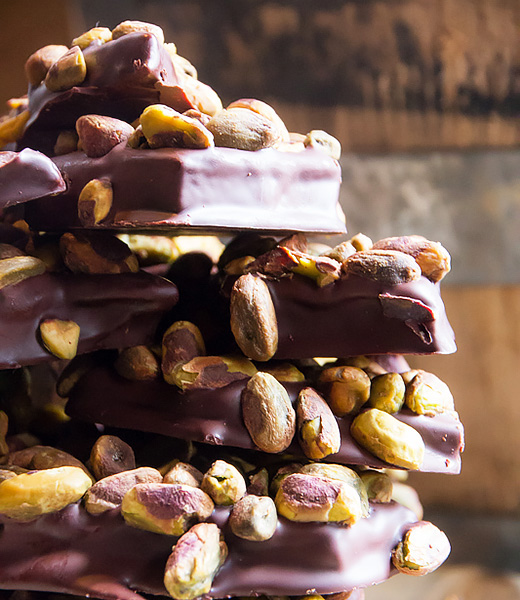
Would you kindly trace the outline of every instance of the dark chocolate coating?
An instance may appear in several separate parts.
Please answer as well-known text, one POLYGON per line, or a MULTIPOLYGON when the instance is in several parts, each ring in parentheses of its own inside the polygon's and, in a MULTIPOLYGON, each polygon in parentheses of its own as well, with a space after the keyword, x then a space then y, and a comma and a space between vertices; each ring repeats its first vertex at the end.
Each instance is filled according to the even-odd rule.
POLYGON ((424 277, 409 283, 390 285, 357 276, 343 277, 337 281, 320 289, 312 279, 300 275, 267 282, 273 301, 278 324, 279 336, 278 348, 274 358, 281 359, 318 357, 339 357, 369 354, 406 354, 451 353, 456 351, 453 331, 447 319, 438 284, 433 283, 424 277), (390 316, 379 298, 389 295, 417 300, 427 308, 420 312, 429 314, 424 321, 414 315, 390 316))
POLYGON ((346 231, 337 211, 340 180, 340 167, 336 161, 319 151, 308 149, 299 153, 282 152, 272 149, 251 152, 227 148, 211 148, 204 150, 171 149, 133 150, 121 144, 102 158, 88 158, 82 151, 53 158, 69 185, 67 192, 48 201, 34 202, 26 209, 26 219, 33 228, 41 230, 61 230, 80 227, 77 211, 77 199, 85 184, 93 178, 108 178, 112 183, 114 195, 112 212, 96 229, 140 229, 189 228, 192 232, 195 228, 228 230, 239 229, 259 229, 278 232, 299 230, 333 233, 346 231))
MULTIPOLYGON (((131 598, 130 594, 123 595, 124 589, 167 596, 163 583, 164 567, 176 538, 144 531, 126 525, 117 509, 97 516, 89 515, 80 504, 73 504, 57 513, 42 516, 32 522, 22 523, 0 516, 3 529, 0 539, 0 586, 7 589, 33 589, 90 595, 101 598, 131 598)), ((229 550, 228 558, 213 582, 210 597, 247 596, 257 593, 276 595, 302 595, 314 588, 320 593, 331 593, 381 582, 391 574, 391 552, 409 526, 417 520, 411 511, 395 503, 371 504, 370 516, 349 527, 327 524, 291 522, 281 517, 274 537, 264 542, 251 542, 234 537, 226 524, 230 508, 217 508, 208 521, 217 523, 222 530, 229 550)))
POLYGON ((0 209, 46 196, 53 195, 65 191, 66 185, 59 170, 51 160, 39 152, 29 149, 25 149, 20 152, 0 152, 0 209))
MULTIPOLYGON (((150 382, 129 381, 120 376, 108 366, 101 366, 92 370, 81 379, 71 393, 66 411, 69 415, 78 419, 106 425, 151 432, 206 443, 250 449, 255 447, 243 422, 241 411, 241 394, 248 380, 233 383, 223 388, 212 390, 192 390, 183 392, 161 380, 150 382)), ((460 473, 460 453, 463 448, 463 429, 456 413, 448 412, 431 417, 415 414, 406 409, 396 415, 399 420, 415 428, 422 436, 426 447, 425 456, 420 471, 429 472, 460 473)), ((337 418, 341 432, 342 442, 340 452, 330 456, 325 460, 338 463, 370 466, 376 468, 391 466, 360 447, 350 435, 351 416, 337 418)), ((299 390, 309 384, 284 384, 294 403, 299 390)), ((299 456, 304 456, 297 441, 294 441, 288 451, 299 456)))
POLYGON ((81 116, 87 114, 95 114, 111 116, 131 123, 138 118, 146 106, 159 102, 159 93, 154 86, 158 82, 168 85, 176 85, 180 78, 168 53, 154 35, 143 33, 136 33, 127 35, 102 45, 94 44, 85 49, 84 54, 87 67, 87 77, 83 83, 63 92, 50 92, 43 83, 34 88, 30 87, 28 96, 31 115, 22 139, 18 143, 19 148, 30 147, 51 154, 58 134, 61 130, 74 129, 76 120, 81 116))
POLYGON ((46 273, 3 288, 0 293, 0 368, 13 368, 55 359, 38 340, 38 330, 41 320, 53 318, 75 321, 80 327, 79 354, 100 349, 121 348, 153 342, 159 320, 177 303, 178 295, 176 286, 164 279, 143 272, 112 275, 92 275, 61 273, 46 273))

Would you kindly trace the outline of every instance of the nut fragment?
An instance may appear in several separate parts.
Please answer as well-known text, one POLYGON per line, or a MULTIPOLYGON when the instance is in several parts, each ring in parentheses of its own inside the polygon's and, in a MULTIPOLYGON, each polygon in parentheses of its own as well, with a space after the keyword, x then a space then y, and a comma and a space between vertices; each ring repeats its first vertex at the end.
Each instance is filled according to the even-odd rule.
POLYGON ((276 506, 273 500, 268 496, 247 495, 238 501, 234 506, 229 517, 229 525, 233 533, 238 537, 252 541, 264 541, 269 539, 274 535, 278 522, 276 506))
POLYGON ((124 496, 127 492, 137 484, 146 483, 162 483, 162 477, 159 471, 153 468, 147 467, 139 468, 115 474, 104 478, 95 483, 87 492, 84 499, 85 509, 91 514, 97 514, 120 507, 124 496))
POLYGON ((376 502, 387 503, 392 500, 393 484, 391 478, 384 472, 369 470, 360 472, 360 477, 367 491, 368 498, 376 502))
POLYGON ((342 365, 356 367, 362 369, 371 379, 377 375, 383 374, 388 371, 377 362, 369 357, 361 355, 355 356, 341 359, 339 362, 342 365))
POLYGON ((44 262, 37 258, 30 256, 15 256, 0 260, 0 289, 12 285, 19 283, 24 280, 44 273, 46 269, 44 262))
POLYGON ((341 436, 338 424, 329 406, 316 391, 309 387, 301 390, 299 394, 296 407, 299 433, 299 442, 305 455, 309 458, 317 460, 338 452, 341 444, 341 436))
POLYGON ((189 532, 182 536, 174 547, 165 567, 164 584, 169 594, 177 600, 192 600, 210 592, 213 580, 215 576, 227 557, 227 545, 220 538, 220 531, 216 524, 201 523, 191 528, 189 532))
POLYGON ((194 523, 205 520, 212 514, 214 507, 213 501, 205 492, 192 486, 177 484, 155 483, 147 483, 145 484, 138 484, 129 490, 122 499, 121 512, 126 522, 134 527, 168 535, 180 536, 188 530, 194 523))
POLYGON ((155 104, 147 107, 140 116, 140 125, 148 143, 151 148, 176 147, 195 149, 203 149, 213 146, 213 135, 199 120, 188 117, 165 105, 155 104))
POLYGON ((324 392, 328 402, 334 414, 338 416, 343 416, 358 412, 367 401, 370 394, 370 378, 362 369, 355 367, 344 366, 340 367, 329 367, 321 372, 319 378, 319 382, 324 392))
POLYGON ((176 321, 167 329, 163 336, 162 343, 162 357, 161 366, 164 378, 169 384, 174 384, 173 372, 175 368, 179 363, 190 362, 195 357, 205 355, 205 345, 200 331, 198 327, 189 321, 176 321))
POLYGON ((386 373, 374 377, 371 381, 370 397, 368 403, 370 407, 379 409, 392 414, 400 411, 404 403, 405 387, 403 379, 399 373, 386 373))
POLYGON ((125 35, 136 33, 146 33, 153 34, 162 45, 164 42, 164 33, 161 27, 154 24, 149 23, 136 20, 126 20, 117 25, 112 31, 112 39, 115 40, 125 35))
POLYGON ((24 521, 33 519, 43 514, 59 511, 68 505, 79 500, 91 485, 91 478, 81 469, 71 465, 43 470, 20 474, 13 478, 7 479, 0 483, 0 513, 14 519, 24 521))
POLYGON ((394 250, 403 252, 412 256, 420 266, 423 275, 434 282, 440 281, 451 270, 451 257, 447 250, 438 242, 434 242, 418 235, 412 235, 408 236, 393 237, 380 240, 374 244, 373 249, 394 250))
POLYGON ((50 446, 36 445, 13 452, 9 456, 9 461, 10 465, 19 467, 30 470, 42 470, 65 466, 72 466, 80 468, 90 477, 92 477, 83 463, 70 454, 62 450, 50 446))
POLYGON ((252 110, 244 108, 233 108, 220 111, 207 124, 208 130, 213 134, 216 146, 234 148, 249 151, 256 151, 261 149, 275 146, 282 142, 282 135, 278 126, 268 119, 252 110))
POLYGON ((276 495, 275 502, 279 514, 293 521, 312 522, 342 522, 346 524, 353 524, 366 515, 366 508, 363 503, 356 487, 342 480, 316 476, 307 474, 297 473, 288 476, 282 481, 276 495))
POLYGON ((177 386, 184 391, 188 389, 215 389, 224 387, 235 381, 249 378, 256 373, 256 369, 251 361, 240 356, 235 357, 229 356, 204 356, 197 357, 186 363, 179 363, 173 370, 167 381, 177 386))
POLYGON ((272 107, 268 104, 258 99, 243 98, 234 101, 228 105, 227 109, 240 108, 245 108, 253 111, 273 122, 279 130, 281 140, 284 142, 290 142, 290 135, 283 121, 272 107))
POLYGON ((17 142, 22 137, 27 121, 29 120, 30 114, 28 110, 25 110, 11 117, 8 117, 4 120, 0 120, 0 151, 6 144, 17 142))
POLYGON ((147 347, 142 345, 124 349, 119 354, 114 364, 116 371, 123 377, 132 381, 148 381, 156 379, 159 373, 159 364, 155 354, 147 347))
POLYGON ((290 252, 299 264, 291 269, 294 272, 314 279, 319 286, 322 287, 336 281, 341 276, 341 264, 337 261, 331 258, 324 256, 312 256, 308 254, 295 251, 290 252))
POLYGON ((357 252, 363 251, 367 251, 372 249, 373 243, 371 238, 362 233, 358 233, 352 237, 349 241, 354 247, 357 252))
POLYGON ((270 374, 277 379, 280 383, 287 382, 301 382, 305 381, 305 375, 293 364, 283 362, 285 363, 272 364, 268 363, 262 366, 262 371, 270 374))
POLYGON ((341 263, 343 263, 346 259, 357 251, 353 244, 349 241, 346 241, 339 244, 326 253, 326 257, 327 256, 341 263))
POLYGON ((74 46, 53 63, 50 67, 45 78, 45 85, 49 91, 54 92, 64 91, 81 84, 85 79, 87 71, 85 60, 83 53, 78 46, 74 46))
POLYGON ((80 193, 78 199, 78 217, 82 225, 86 227, 91 227, 103 221, 108 215, 112 207, 113 201, 113 189, 109 179, 104 178, 90 180, 83 188, 80 193))
POLYGON ((113 435, 102 435, 97 439, 92 448, 90 456, 90 465, 97 480, 125 471, 132 470, 136 468, 134 452, 130 446, 118 437, 113 435))
POLYGON ((421 269, 414 259, 410 256, 401 252, 389 250, 370 250, 357 252, 346 259, 343 264, 343 270, 348 275, 355 275, 390 285, 394 285, 411 282, 420 278, 421 274, 421 269))
POLYGON ((190 464, 178 461, 165 473, 163 481, 165 483, 174 483, 193 486, 191 487, 200 487, 203 479, 203 474, 196 468, 190 464))
POLYGON ((77 150, 78 142, 78 136, 76 131, 72 130, 64 130, 59 133, 54 146, 53 152, 55 156, 59 156, 73 152, 77 150))
POLYGON ((253 360, 266 361, 273 357, 278 347, 278 327, 275 309, 268 286, 261 278, 251 274, 247 274, 240 277, 233 286, 230 301, 230 324, 235 340, 244 354, 253 360))
POLYGON ((74 273, 101 274, 113 274, 131 272, 137 272, 139 268, 137 259, 125 243, 113 235, 96 232, 85 233, 81 232, 73 233, 67 232, 60 237, 60 252, 67 267, 74 273))
POLYGON ((338 161, 341 156, 341 144, 337 139, 324 131, 320 130, 312 130, 305 136, 304 143, 305 147, 311 147, 319 150, 327 154, 338 161))
POLYGON ((25 253, 16 247, 10 244, 4 243, 0 243, 0 260, 3 260, 15 257, 25 256, 25 253))
POLYGON ((269 492, 269 474, 266 468, 262 468, 254 473, 248 476, 250 482, 247 488, 247 493, 251 495, 263 496, 267 496, 269 492))
POLYGON ((351 426, 351 433, 355 440, 364 448, 382 460, 394 465, 410 469, 419 469, 423 461, 425 449, 422 437, 416 430, 387 413, 373 408, 367 410, 356 417, 351 426))
POLYGON ((73 321, 54 319, 46 319, 41 322, 39 326, 39 333, 44 347, 51 353, 58 358, 70 360, 76 356, 80 333, 80 326, 73 321))
POLYGON ((406 405, 415 413, 430 416, 450 410, 454 410, 454 400, 448 385, 433 374, 419 369, 416 374, 406 387, 405 400, 406 405))
POLYGON ((420 576, 430 573, 438 568, 447 558, 451 550, 450 544, 446 535, 432 523, 425 521, 416 522, 407 530, 402 539, 392 553, 392 562, 399 571, 406 574, 420 576))
POLYGON ((25 64, 25 73, 29 83, 33 86, 38 86, 45 78, 50 67, 62 56, 68 51, 68 47, 63 45, 47 45, 34 52, 27 60, 25 64))
POLYGON ((267 373, 257 372, 249 381, 242 393, 242 414, 245 425, 254 443, 260 450, 271 453, 281 452, 289 447, 295 434, 296 424, 296 415, 286 389, 272 376, 267 373))
POLYGON ((207 493, 217 505, 231 505, 237 502, 246 492, 246 484, 244 478, 235 466, 222 460, 217 460, 212 464, 210 468, 204 475, 201 486, 201 489, 207 493))
POLYGON ((78 134, 81 147, 87 156, 93 158, 101 157, 105 155, 117 145, 128 140, 135 130, 129 123, 112 117, 92 114, 80 116, 76 122, 76 130, 78 134))
POLYGON ((82 51, 93 43, 103 44, 112 40, 112 34, 111 30, 105 27, 94 27, 85 32, 72 40, 71 46, 78 46, 82 51))
POLYGON ((194 67, 184 58, 177 55, 174 64, 186 73, 182 79, 181 84, 172 86, 162 84, 162 82, 156 82, 155 87, 159 93, 159 99, 161 103, 181 112, 188 117, 194 117, 205 126, 211 119, 211 117, 219 113, 222 109, 222 103, 220 98, 213 88, 193 77, 193 73, 185 72, 194 70, 194 67), (210 118, 201 118, 197 115, 193 115, 188 112, 194 110, 210 118))

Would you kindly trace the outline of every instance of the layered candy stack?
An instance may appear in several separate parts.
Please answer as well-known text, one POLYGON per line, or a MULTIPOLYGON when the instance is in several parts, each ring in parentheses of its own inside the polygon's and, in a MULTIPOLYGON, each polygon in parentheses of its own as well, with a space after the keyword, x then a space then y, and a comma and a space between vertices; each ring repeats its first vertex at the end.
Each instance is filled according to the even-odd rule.
POLYGON ((450 552, 446 535, 422 518, 415 491, 401 482, 407 470, 458 473, 463 432, 448 387, 430 372, 410 369, 402 355, 454 352, 454 340, 440 296, 439 282, 449 270, 450 256, 440 244, 414 235, 372 242, 366 235, 335 239, 329 247, 312 241, 312 234, 346 234, 338 199, 340 143, 322 131, 292 134, 272 108, 260 100, 239 99, 224 109, 216 92, 198 80, 195 68, 165 41, 159 26, 126 21, 112 30, 97 26, 73 41, 70 47, 46 46, 27 59, 28 96, 10 101, 10 113, 0 123, 0 364, 1 371, 0 454, 0 588, 122 599, 152 594, 182 599, 261 595, 363 598, 363 589, 399 571, 420 576, 438 567, 450 552))

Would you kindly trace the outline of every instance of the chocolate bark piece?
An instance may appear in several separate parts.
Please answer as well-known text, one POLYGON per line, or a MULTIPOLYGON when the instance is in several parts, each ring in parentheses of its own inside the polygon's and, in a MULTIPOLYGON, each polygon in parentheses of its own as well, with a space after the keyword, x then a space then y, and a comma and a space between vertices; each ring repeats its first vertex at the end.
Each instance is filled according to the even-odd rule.
POLYGON ((52 318, 75 321, 80 327, 78 354, 105 348, 123 348, 152 342, 160 319, 177 303, 178 295, 176 286, 170 282, 144 272, 111 275, 91 275, 63 273, 45 273, 4 288, 0 292, 0 331, 0 368, 13 368, 52 360, 53 356, 46 350, 37 337, 38 328, 42 320, 52 318))
POLYGON ((6 208, 13 205, 23 203, 38 198, 54 195, 66 191, 66 185, 59 170, 53 162, 42 153, 29 149, 25 149, 20 152, 8 151, 0 152, 0 209, 6 208))
MULTIPOLYGON (((112 426, 151 432, 189 440, 248 449, 257 449, 244 424, 241 411, 241 394, 248 380, 239 381, 218 389, 201 389, 182 392, 162 381, 140 382, 125 380, 110 367, 105 365, 96 367, 82 377, 70 394, 66 410, 69 415, 80 420, 112 426)), ((430 417, 415 414, 404 408, 396 415, 397 419, 417 430, 421 435, 425 444, 424 460, 419 470, 425 472, 459 473, 461 464, 460 453, 463 448, 463 429, 457 414, 452 411, 430 417)), ((352 438, 350 428, 354 415, 337 418, 341 434, 341 446, 338 453, 330 455, 324 460, 335 463, 363 465, 378 468, 392 466, 360 447, 352 438)), ((307 386, 308 382, 284 384, 294 405, 300 391, 307 386)), ((295 438, 287 451, 293 455, 305 457, 298 442, 295 438)))
MULTIPOLYGON (((125 589, 168 597, 162 581, 164 568, 175 539, 127 526, 118 511, 108 511, 100 515, 89 515, 80 504, 73 504, 58 513, 46 515, 28 523, 19 523, 4 517, 0 518, 3 527, 0 543, 0 581, 3 588, 29 589, 91 595, 100 598, 131 598, 130 593, 123 595, 125 589)), ((266 542, 251 542, 234 536, 228 526, 229 507, 217 507, 207 522, 216 523, 222 531, 229 550, 226 562, 213 581, 210 597, 247 596, 256 593, 275 595, 304 595, 310 588, 324 594, 380 582, 394 572, 390 562, 391 552, 417 518, 409 510, 398 504, 384 504, 371 504, 371 515, 350 527, 309 523, 295 523, 282 518, 273 537, 266 542), (311 544, 314 552, 307 551, 311 544)))
POLYGON ((338 162, 312 148, 295 154, 269 149, 253 152, 226 148, 210 148, 203 150, 172 149, 134 150, 121 144, 101 158, 93 159, 80 152, 64 155, 53 159, 69 184, 67 192, 48 201, 34 202, 27 209, 26 218, 33 228, 41 230, 61 230, 81 227, 77 209, 77 200, 82 189, 91 180, 104 178, 111 182, 114 192, 111 212, 96 229, 151 229, 206 230, 260 229, 277 232, 297 231, 336 233, 345 231, 344 223, 338 216, 338 198, 340 179, 340 168, 338 162))
POLYGON ((31 114, 23 137, 18 143, 19 148, 30 147, 51 154, 58 134, 61 130, 74 129, 76 121, 81 115, 92 114, 111 116, 130 123, 139 117, 145 107, 160 101, 160 95, 155 86, 158 82, 165 85, 178 85, 183 76, 174 65, 167 51, 154 35, 147 33, 134 33, 101 45, 93 44, 83 51, 88 72, 82 84, 62 92, 50 92, 43 82, 38 86, 29 88, 29 110, 31 114))

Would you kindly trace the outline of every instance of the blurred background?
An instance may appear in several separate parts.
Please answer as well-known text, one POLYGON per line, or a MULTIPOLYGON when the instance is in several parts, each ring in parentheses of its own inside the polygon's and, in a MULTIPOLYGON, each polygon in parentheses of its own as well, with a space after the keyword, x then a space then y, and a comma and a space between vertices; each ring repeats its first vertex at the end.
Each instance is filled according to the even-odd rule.
POLYGON ((423 580, 398 577, 381 588, 367 591, 367 599, 422 598, 427 600, 504 599, 519 598, 520 539, 520 365, 520 0, 109 0, 0 0, 0 104, 26 90, 23 66, 28 55, 48 43, 69 45, 72 38, 98 23, 111 28, 128 18, 161 24, 167 37, 198 69, 200 79, 215 88, 225 104, 240 97, 258 97, 273 105, 292 132, 324 129, 342 141, 342 201, 350 234, 362 231, 375 240, 385 236, 415 233, 443 242, 453 256, 453 271, 443 283, 443 295, 460 350, 453 356, 411 358, 412 364, 434 372, 450 385, 466 431, 467 446, 461 476, 417 475, 409 477, 426 506, 426 516, 447 531, 454 547, 447 567, 423 580))

